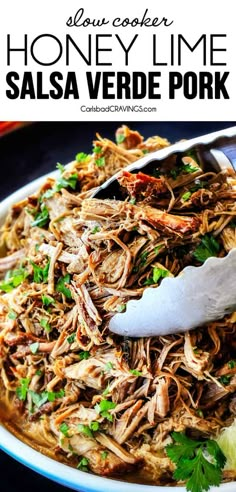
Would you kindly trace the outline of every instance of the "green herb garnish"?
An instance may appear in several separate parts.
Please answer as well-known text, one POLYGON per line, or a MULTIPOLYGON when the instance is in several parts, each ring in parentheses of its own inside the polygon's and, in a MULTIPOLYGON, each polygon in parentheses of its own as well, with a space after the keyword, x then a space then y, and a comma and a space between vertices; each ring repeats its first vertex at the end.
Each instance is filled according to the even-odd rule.
POLYGON ((189 438, 185 435, 177 432, 173 432, 172 437, 175 442, 174 444, 169 444, 166 448, 167 456, 177 465, 173 475, 174 479, 178 481, 181 480, 186 481, 186 489, 191 492, 199 492, 208 491, 211 485, 220 486, 222 475, 221 471, 226 463, 226 459, 215 440, 195 441, 189 438))
POLYGON ((86 162, 90 159, 90 155, 87 154, 83 152, 79 152, 81 153, 77 153, 75 157, 76 161, 79 162, 86 162))
POLYGON ((228 361, 228 366, 231 370, 232 369, 236 367, 236 361, 235 360, 232 360, 228 361))
POLYGON ((134 197, 132 197, 129 201, 130 204, 135 205, 136 203, 136 198, 134 197))
POLYGON ((10 310, 8 314, 8 318, 14 320, 17 318, 17 313, 14 312, 16 311, 10 310))
POLYGON ((4 280, 0 283, 0 290, 1 290, 7 293, 7 292, 11 292, 14 288, 18 287, 27 277, 28 276, 28 272, 22 267, 21 268, 13 270, 8 271, 6 275, 4 280))
POLYGON ((82 360, 87 360, 90 356, 90 352, 88 351, 81 351, 79 354, 79 358, 82 360))
POLYGON ((124 303, 119 305, 118 304, 116 311, 117 309, 117 312, 121 313, 125 311, 126 309, 126 304, 124 303))
POLYGON ((32 261, 30 261, 31 266, 32 264, 33 270, 33 281, 36 283, 47 283, 48 279, 48 274, 50 262, 49 260, 43 268, 36 264, 32 261))
POLYGON ((191 196, 191 192, 189 191, 187 192, 186 192, 181 196, 181 200, 185 202, 185 201, 189 201, 188 200, 191 196))
POLYGON ((208 234, 207 234, 202 237, 200 244, 194 249, 193 255, 198 261, 204 263, 208 257, 216 256, 220 249, 220 246, 218 242, 212 235, 208 234))
POLYGON ((99 157, 101 158, 97 158, 95 161, 95 164, 99 167, 104 167, 105 165, 105 157, 99 157))
POLYGON ((95 226, 91 231, 92 234, 95 234, 100 231, 100 227, 99 226, 95 226))
POLYGON ((89 460, 87 458, 83 457, 80 461, 77 466, 78 469, 82 471, 88 472, 88 467, 87 467, 89 463, 89 460))
POLYGON ((93 152, 96 154, 100 154, 102 152, 102 148, 100 146, 97 146, 93 147, 93 152))
POLYGON ((36 354, 39 348, 39 342, 35 342, 31 344, 30 343, 30 347, 29 345, 30 351, 34 354, 36 354))
POLYGON ((103 400, 101 400, 99 404, 98 402, 95 406, 95 411, 99 414, 104 418, 105 418, 111 422, 113 421, 113 415, 110 414, 110 410, 114 409, 116 407, 116 403, 113 402, 105 399, 103 400))
POLYGON ((228 385, 230 384, 231 376, 232 375, 224 375, 219 378, 219 382, 224 385, 228 385))
POLYGON ((51 304, 55 304, 55 301, 51 296, 43 294, 42 297, 42 302, 44 307, 47 307, 51 305, 51 304))
POLYGON ((74 334, 69 335, 67 338, 68 343, 71 344, 75 341, 76 333, 72 333, 74 334))
POLYGON ((51 327, 48 321, 48 319, 44 318, 40 320, 40 324, 45 330, 45 331, 49 333, 51 331, 51 327))
POLYGON ((133 375, 138 377, 143 375, 141 372, 135 369, 130 369, 129 372, 133 375))
POLYGON ((68 433, 69 429, 69 427, 64 421, 60 426, 59 428, 60 432, 66 436, 67 437, 69 437, 68 433))
POLYGON ((49 220, 49 213, 48 208, 44 205, 46 204, 41 204, 40 211, 35 214, 34 220, 31 224, 32 227, 38 226, 36 227, 42 227, 48 224, 49 220))
POLYGON ((20 386, 16 388, 16 394, 19 400, 25 401, 27 396, 29 384, 30 384, 30 379, 28 378, 22 378, 20 381, 20 386))
POLYGON ((65 285, 70 283, 71 278, 70 274, 66 274, 64 277, 60 277, 56 285, 56 291, 61 293, 64 294, 67 299, 72 299, 71 290, 65 285))
POLYGON ((107 457, 108 455, 108 452, 107 451, 103 451, 102 453, 101 451, 101 457, 104 461, 107 457))
POLYGON ((114 367, 113 363, 109 361, 109 362, 106 363, 104 369, 105 371, 109 371, 113 369, 114 367))
POLYGON ((121 144, 126 138, 124 134, 120 133, 116 135, 116 140, 117 144, 121 144))

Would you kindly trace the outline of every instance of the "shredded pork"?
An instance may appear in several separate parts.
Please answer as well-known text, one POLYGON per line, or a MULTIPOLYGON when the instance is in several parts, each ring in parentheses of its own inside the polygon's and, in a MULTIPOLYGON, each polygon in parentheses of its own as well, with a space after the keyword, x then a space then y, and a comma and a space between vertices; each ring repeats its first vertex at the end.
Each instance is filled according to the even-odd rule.
POLYGON ((139 133, 124 126, 117 130, 117 144, 98 136, 91 155, 78 154, 77 160, 64 169, 57 180, 50 179, 32 196, 13 206, 2 228, 2 246, 6 253, 0 261, 1 284, 0 311, 1 321, 0 328, 1 416, 6 425, 32 445, 57 459, 101 475, 126 477, 134 470, 137 479, 155 484, 172 483, 173 464, 165 453, 165 446, 170 443, 172 431, 184 431, 193 436, 214 437, 223 426, 231 425, 235 414, 236 364, 236 320, 234 315, 188 333, 142 339, 122 339, 108 332, 108 321, 114 313, 123 311, 129 299, 139 298, 147 285, 158 285, 166 275, 176 276, 188 265, 200 265, 209 255, 224 256, 235 244, 235 177, 226 173, 204 172, 192 155, 172 158, 160 167, 153 165, 152 177, 143 173, 131 174, 121 169, 149 152, 168 146, 167 140, 154 136, 145 141, 139 133), (91 198, 91 190, 120 169, 119 180, 122 198, 106 200, 91 198))

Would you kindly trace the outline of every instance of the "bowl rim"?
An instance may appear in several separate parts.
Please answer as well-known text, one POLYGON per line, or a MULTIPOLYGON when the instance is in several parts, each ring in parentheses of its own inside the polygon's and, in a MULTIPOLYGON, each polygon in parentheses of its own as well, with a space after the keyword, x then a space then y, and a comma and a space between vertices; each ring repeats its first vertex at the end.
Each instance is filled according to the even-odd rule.
MULTIPOLYGON (((80 471, 76 469, 52 459, 32 448, 16 437, 0 423, 0 449, 25 466, 49 479, 73 490, 80 492, 116 492, 145 492, 146 490, 151 492, 186 492, 185 486, 165 486, 147 485, 125 482, 80 471)), ((56 177, 59 171, 54 171, 38 178, 20 188, 3 200, 0 204, 0 225, 2 224, 11 205, 20 201, 36 191, 45 181, 49 177, 56 177)), ((210 492, 235 492, 236 486, 236 482, 223 483, 218 487, 212 487, 210 492)))

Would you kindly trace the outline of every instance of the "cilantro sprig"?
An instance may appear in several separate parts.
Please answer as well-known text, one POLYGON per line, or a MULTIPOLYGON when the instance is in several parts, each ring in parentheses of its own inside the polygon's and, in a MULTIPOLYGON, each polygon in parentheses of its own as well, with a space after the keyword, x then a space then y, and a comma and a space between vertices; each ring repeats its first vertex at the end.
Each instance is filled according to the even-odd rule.
POLYGON ((4 279, 0 284, 0 290, 1 290, 7 293, 12 291, 13 289, 17 287, 27 278, 28 274, 29 273, 25 270, 26 269, 22 267, 17 269, 8 271, 4 279))
POLYGON ((172 437, 175 442, 167 446, 166 449, 167 456, 175 463, 176 467, 173 476, 177 481, 181 480, 186 481, 186 490, 192 492, 199 492, 208 491, 211 485, 220 486, 222 475, 222 470, 226 462, 226 458, 219 447, 216 441, 212 440, 207 440, 197 441, 191 439, 184 434, 183 433, 173 432, 172 437))
POLYGON ((200 243, 195 249, 193 253, 193 256, 200 262, 205 263, 206 259, 213 256, 217 256, 218 253, 220 249, 220 246, 218 242, 213 236, 209 234, 205 234, 202 238, 200 243))
POLYGON ((99 414, 104 418, 105 418, 111 422, 113 421, 113 415, 109 412, 116 407, 116 403, 113 402, 109 400, 103 399, 105 400, 101 400, 99 404, 98 402, 95 406, 95 411, 99 414))
POLYGON ((56 285, 56 291, 61 293, 64 294, 67 299, 71 299, 72 297, 70 289, 67 286, 66 288, 66 284, 69 284, 71 279, 71 278, 70 274, 66 274, 64 277, 60 277, 56 285))

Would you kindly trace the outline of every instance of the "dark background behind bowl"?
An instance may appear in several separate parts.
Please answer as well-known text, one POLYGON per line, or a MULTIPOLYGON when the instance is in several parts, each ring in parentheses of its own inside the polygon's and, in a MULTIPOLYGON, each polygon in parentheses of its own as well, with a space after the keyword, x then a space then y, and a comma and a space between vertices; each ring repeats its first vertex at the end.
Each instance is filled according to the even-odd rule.
MULTIPOLYGON (((114 139, 115 130, 122 124, 115 122, 40 122, 22 128, 1 138, 0 139, 0 168, 1 172, 0 189, 0 200, 27 183, 40 176, 55 169, 57 161, 64 164, 74 159, 76 153, 83 151, 89 153, 92 147, 92 143, 97 131, 101 136, 114 139)), ((18 463, 0 451, 1 491, 11 492, 32 490, 36 492, 65 492, 70 490, 44 478, 18 463)), ((145 138, 155 135, 166 137, 172 143, 184 138, 190 138, 226 128, 236 125, 236 122, 128 122, 123 122, 134 130, 138 130, 145 138)), ((121 483, 121 490, 124 490, 121 483)))

